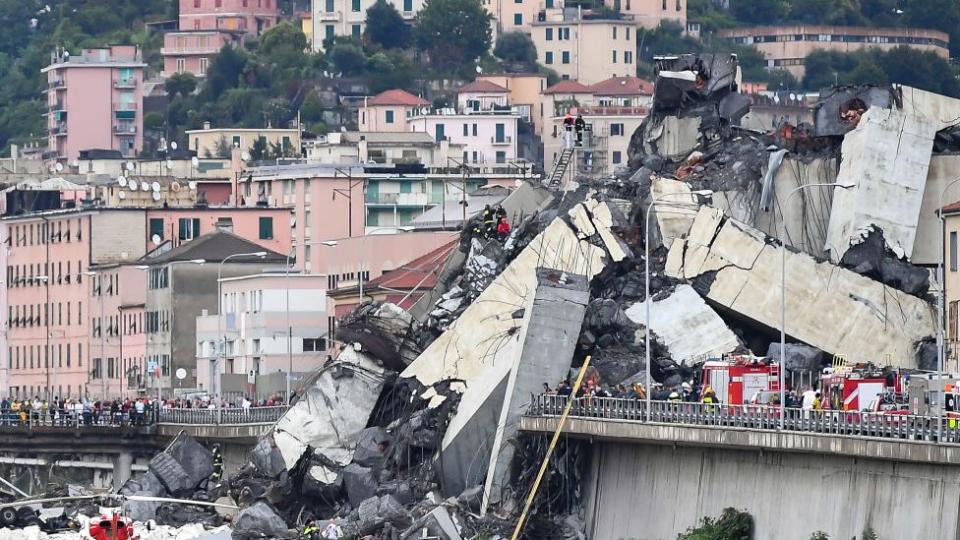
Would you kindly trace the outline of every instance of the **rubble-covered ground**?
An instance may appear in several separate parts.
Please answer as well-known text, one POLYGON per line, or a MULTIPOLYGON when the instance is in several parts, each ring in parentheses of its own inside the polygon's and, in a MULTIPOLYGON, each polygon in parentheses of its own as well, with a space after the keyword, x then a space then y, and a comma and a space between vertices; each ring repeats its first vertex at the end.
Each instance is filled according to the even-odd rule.
MULTIPOLYGON (((469 222, 428 306, 415 306, 416 317, 390 304, 367 303, 341 322, 338 338, 346 344, 341 354, 302 383, 293 407, 257 444, 246 467, 221 487, 205 485, 209 456, 185 439, 152 461, 148 472, 128 482, 122 493, 236 502, 241 510, 232 520, 233 538, 286 537, 314 518, 322 531, 332 521, 347 536, 382 538, 508 538, 546 450, 545 438, 519 435, 515 426, 531 395, 570 377, 591 356, 590 385, 616 392, 640 384, 667 390, 697 377, 702 361, 730 353, 779 357, 780 261, 787 261, 788 344, 785 366, 789 373, 815 372, 834 355, 909 368, 929 367, 937 325, 929 271, 914 264, 931 239, 916 235, 925 227, 929 163, 948 146, 953 127, 926 118, 960 118, 960 102, 902 87, 847 87, 824 91, 814 125, 783 124, 768 132, 744 130, 737 123, 749 110, 749 100, 736 92, 740 73, 734 56, 683 56, 660 59, 653 110, 631 139, 629 173, 602 179, 580 178, 554 194, 537 187, 505 199, 511 214, 525 216, 505 242, 483 238, 469 222), (897 133, 919 143, 903 156, 884 146, 897 133), (645 336, 650 335, 653 381, 646 381, 645 336), (650 264, 650 318, 647 314, 645 267, 650 264), (842 187, 796 189, 820 183, 842 187)), ((564 440, 554 454, 523 534, 528 538, 585 538, 586 524, 581 477, 589 460, 590 444, 564 440)), ((216 526, 226 517, 216 511, 146 502, 127 502, 128 514, 176 526, 184 520, 216 526)))

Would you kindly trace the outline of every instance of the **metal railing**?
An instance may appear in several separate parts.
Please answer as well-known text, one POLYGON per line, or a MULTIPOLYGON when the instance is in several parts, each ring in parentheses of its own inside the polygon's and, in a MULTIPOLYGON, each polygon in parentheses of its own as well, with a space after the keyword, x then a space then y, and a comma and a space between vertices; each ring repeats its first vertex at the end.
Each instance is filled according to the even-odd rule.
MULTIPOLYGON (((960 419, 956 418, 907 414, 785 408, 783 421, 784 431, 813 433, 846 437, 917 440, 945 444, 960 444, 960 419)), ((780 410, 778 406, 760 405, 737 405, 652 401, 648 422, 660 424, 675 424, 735 430, 744 429, 775 431, 780 430, 780 410)), ((645 400, 629 398, 582 397, 573 399, 570 417, 609 421, 647 422, 645 400)), ((567 404, 568 396, 556 395, 534 395, 526 416, 560 416, 567 404)))
POLYGON ((155 407, 149 406, 141 414, 132 409, 126 413, 121 412, 113 413, 107 411, 58 409, 50 410, 37 410, 4 408, 0 410, 0 426, 11 427, 18 427, 26 429, 47 428, 80 429, 106 429, 133 426, 146 426, 155 424, 157 419, 155 407))
POLYGON ((219 414, 217 409, 184 408, 174 409, 164 409, 160 411, 159 422, 163 424, 216 425, 270 424, 277 421, 289 407, 283 406, 274 406, 272 407, 225 408, 219 414))

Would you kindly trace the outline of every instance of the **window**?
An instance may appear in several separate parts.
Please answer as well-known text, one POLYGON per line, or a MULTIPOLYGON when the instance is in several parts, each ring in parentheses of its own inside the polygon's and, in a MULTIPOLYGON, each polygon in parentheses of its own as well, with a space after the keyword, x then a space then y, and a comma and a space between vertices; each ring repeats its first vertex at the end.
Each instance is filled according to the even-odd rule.
POLYGON ((523 25, 522 15, 521 13, 517 13, 515 14, 514 15, 514 25, 519 26, 523 25))
POLYGON ((564 40, 570 40, 570 28, 563 28, 562 31, 564 40))
POLYGON ((353 12, 360 12, 361 4, 360 0, 352 0, 352 8, 351 8, 353 12))
POLYGON ((394 111, 390 110, 386 110, 388 111, 385 111, 385 123, 390 124, 394 123, 394 111))
POLYGON ((610 126, 610 132, 611 136, 622 136, 624 133, 624 123, 612 123, 610 126))
POLYGON ((624 63, 629 64, 633 63, 633 52, 631 51, 624 51, 624 63))
POLYGON ((612 163, 615 164, 620 164, 622 160, 622 156, 621 151, 613 151, 612 154, 612 163))
POLYGON ((303 338, 303 352, 318 352, 326 350, 326 338, 303 338))
POLYGON ((545 54, 545 64, 549 64, 547 65, 553 64, 553 52, 549 51, 548 50, 545 54))
POLYGON ((445 132, 445 124, 441 123, 435 124, 435 140, 438 142, 442 141, 446 139, 445 132))
POLYGON ((164 220, 161 218, 151 218, 149 221, 149 231, 151 242, 155 239, 161 240, 162 241, 164 237, 164 220))
POLYGON ((613 26, 612 29, 612 39, 617 39, 617 31, 619 29, 615 26, 613 26))
POLYGON ((176 71, 179 73, 184 73, 185 71, 185 59, 181 58, 177 58, 179 59, 176 59, 176 71))
POLYGON ((569 64, 570 62, 570 55, 569 51, 562 51, 562 64, 569 64))
POLYGON ((358 24, 354 24, 351 29, 351 33, 353 37, 358 37, 358 39, 361 35, 361 26, 358 24))
POLYGON ((199 63, 199 71, 200 75, 205 75, 207 71, 209 64, 209 59, 204 57, 205 58, 200 58, 199 63))
POLYGON ((617 63, 617 53, 616 49, 611 51, 612 55, 612 63, 617 63))
POLYGON ((274 238, 273 223, 273 217, 259 217, 259 239, 263 240, 272 239, 274 238))
POLYGON ((545 31, 545 40, 548 41, 552 41, 553 39, 553 29, 551 28, 546 28, 545 31))
POLYGON ((413 10, 412 0, 404 0, 403 3, 403 11, 406 12, 412 12, 413 10))
POLYGON ((193 2, 194 8, 200 8, 201 0, 194 0, 193 2))
POLYGON ((221 8, 222 6, 222 0, 215 0, 215 7, 217 8, 221 8))
POLYGON ((334 34, 335 30, 333 25, 327 24, 329 25, 325 25, 325 40, 333 40, 334 38, 334 34))
POLYGON ((958 268, 958 245, 957 232, 953 230, 950 234, 949 244, 950 243, 949 249, 950 255, 950 271, 956 272, 958 268))
POLYGON ((472 136, 476 137, 477 135, 478 137, 478 124, 474 123, 473 125, 472 123, 472 136))
POLYGON ((496 163, 506 163, 506 153, 503 151, 497 151, 495 155, 496 163))
POLYGON ((241 147, 242 143, 242 140, 240 136, 236 135, 232 137, 232 145, 237 148, 241 147))
MULTIPOLYGON (((628 26, 625 30, 625 38, 628 42, 631 38, 630 33, 631 35, 630 29, 628 26)), ((628 0, 627 9, 628 11, 629 9, 629 0, 628 0)))
POLYGON ((179 224, 178 229, 179 230, 178 237, 181 241, 191 240, 200 236, 200 218, 179 218, 178 223, 179 224))
POLYGON ((469 135, 469 125, 465 123, 463 125, 463 136, 465 136, 465 137, 469 135))

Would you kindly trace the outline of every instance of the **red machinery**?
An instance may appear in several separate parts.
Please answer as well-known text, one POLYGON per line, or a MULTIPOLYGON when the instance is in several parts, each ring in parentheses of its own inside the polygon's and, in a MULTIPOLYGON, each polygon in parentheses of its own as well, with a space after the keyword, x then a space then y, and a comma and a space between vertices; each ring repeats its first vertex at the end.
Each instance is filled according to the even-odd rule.
POLYGON ((872 411, 879 412, 899 407, 890 407, 901 401, 905 401, 903 379, 899 372, 891 371, 884 371, 868 365, 853 367, 823 374, 821 378, 821 392, 824 408, 847 411, 872 411))
POLYGON ((104 516, 98 521, 91 521, 88 533, 93 540, 139 540, 140 536, 135 533, 132 522, 125 521, 122 517, 115 513, 110 517, 104 516))
POLYGON ((754 397, 759 395, 762 403, 767 403, 769 396, 780 391, 779 379, 780 367, 778 363, 767 363, 763 358, 746 355, 737 355, 718 360, 707 361, 703 367, 703 387, 711 386, 721 403, 736 405, 749 403, 754 397))

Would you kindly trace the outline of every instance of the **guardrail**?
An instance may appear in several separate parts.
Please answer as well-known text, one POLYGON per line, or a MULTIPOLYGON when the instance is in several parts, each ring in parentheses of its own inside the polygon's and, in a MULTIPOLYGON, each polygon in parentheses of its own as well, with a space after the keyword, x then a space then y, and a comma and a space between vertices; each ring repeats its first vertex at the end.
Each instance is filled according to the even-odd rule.
MULTIPOLYGON (((956 418, 903 414, 785 408, 782 429, 792 432, 803 432, 846 437, 917 440, 945 444, 960 444, 960 419, 956 418)), ((736 405, 651 401, 649 423, 674 424, 727 429, 780 430, 780 408, 776 406, 756 405, 736 405)), ((583 397, 573 399, 570 417, 595 419, 599 421, 623 421, 646 423, 648 418, 645 400, 628 398, 583 397)), ((554 395, 535 395, 532 400, 526 416, 561 416, 567 404, 568 396, 554 395)))
POLYGON ((156 410, 152 407, 147 407, 142 414, 134 411, 113 414, 108 411, 103 412, 68 410, 15 410, 10 408, 0 409, 0 426, 9 427, 19 427, 27 429, 46 428, 80 429, 97 428, 106 429, 133 426, 145 426, 155 424, 157 419, 156 410))
POLYGON ((160 411, 159 420, 160 424, 210 425, 266 424, 276 422, 288 408, 287 406, 275 406, 271 407, 231 408, 225 408, 220 411, 216 409, 185 408, 175 409, 164 409, 160 411))

